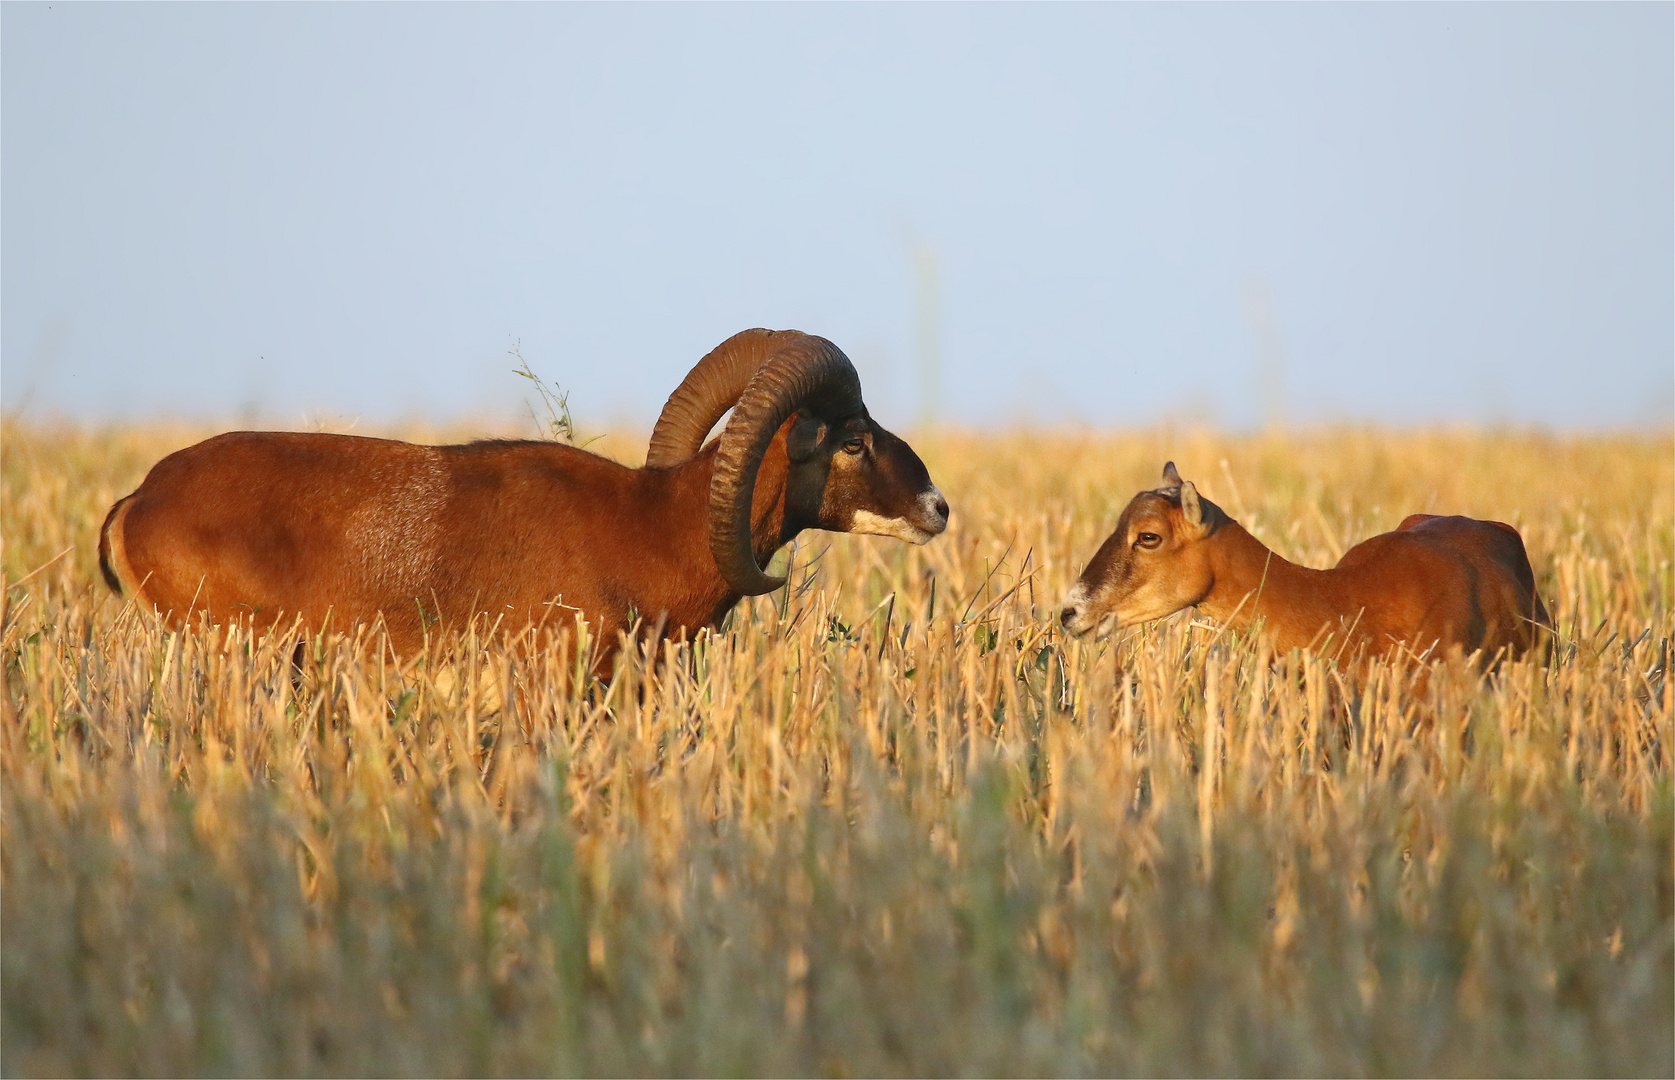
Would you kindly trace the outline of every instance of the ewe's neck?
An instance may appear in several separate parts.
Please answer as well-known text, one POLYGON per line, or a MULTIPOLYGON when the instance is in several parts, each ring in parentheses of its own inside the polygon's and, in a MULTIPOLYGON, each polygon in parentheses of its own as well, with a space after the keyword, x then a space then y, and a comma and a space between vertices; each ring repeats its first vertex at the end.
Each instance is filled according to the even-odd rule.
POLYGON ((1336 627, 1339 615, 1330 571, 1314 570, 1293 564, 1264 545, 1236 522, 1226 521, 1205 542, 1209 548, 1214 577, 1211 590, 1198 607, 1208 615, 1237 629, 1246 628, 1261 617, 1279 649, 1310 644, 1324 627, 1336 627))

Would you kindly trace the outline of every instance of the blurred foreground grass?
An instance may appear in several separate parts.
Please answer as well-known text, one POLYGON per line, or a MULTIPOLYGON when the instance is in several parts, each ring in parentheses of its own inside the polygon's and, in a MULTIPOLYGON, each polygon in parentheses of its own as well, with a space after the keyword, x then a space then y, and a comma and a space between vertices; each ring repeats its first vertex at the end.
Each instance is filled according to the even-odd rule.
POLYGON ((796 547, 794 589, 741 604, 724 635, 622 664, 608 693, 566 690, 565 655, 528 658, 468 635, 398 667, 354 636, 314 641, 294 681, 288 640, 170 633, 104 592, 93 547, 102 514, 160 456, 209 432, 172 429, 82 430, 8 422, 0 439, 0 676, 0 1070, 7 1074, 1671 1074, 1675 1069, 1675 828, 1670 771, 1675 455, 1669 436, 1597 437, 1346 429, 1256 438, 1164 429, 1119 436, 951 434, 914 440, 954 508, 951 531, 927 547, 808 533, 796 547), (1164 458, 1282 554, 1317 567, 1411 512, 1462 512, 1518 524, 1559 629, 1556 664, 1510 664, 1493 677, 1442 667, 1421 688, 1391 669, 1348 683, 1327 663, 1176 619, 1101 641, 1064 641, 1051 623, 1058 600, 1135 490, 1154 484, 1164 458))

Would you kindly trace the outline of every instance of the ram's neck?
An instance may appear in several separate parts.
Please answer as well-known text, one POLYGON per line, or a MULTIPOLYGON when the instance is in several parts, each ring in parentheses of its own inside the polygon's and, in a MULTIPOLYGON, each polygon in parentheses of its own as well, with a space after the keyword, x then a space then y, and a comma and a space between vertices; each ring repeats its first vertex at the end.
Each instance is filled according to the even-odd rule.
MULTIPOLYGON (((715 626, 742 597, 723 579, 711 553, 709 533, 710 489, 717 448, 714 442, 689 461, 659 472, 654 480, 663 484, 661 521, 668 546, 647 564, 649 572, 637 591, 644 593, 638 608, 647 615, 654 610, 667 612, 669 627, 684 627, 689 634, 704 626, 715 626)), ((787 524, 785 498, 789 466, 782 433, 770 443, 757 473, 752 508, 752 548, 758 565, 765 566, 775 553, 801 530, 787 524)))

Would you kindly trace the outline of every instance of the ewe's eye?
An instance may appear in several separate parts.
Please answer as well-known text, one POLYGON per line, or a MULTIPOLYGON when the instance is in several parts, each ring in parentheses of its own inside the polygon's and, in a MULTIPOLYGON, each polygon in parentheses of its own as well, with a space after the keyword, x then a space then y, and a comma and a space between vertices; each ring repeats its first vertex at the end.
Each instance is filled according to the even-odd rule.
POLYGON ((1146 549, 1155 549, 1161 544, 1161 536, 1155 533, 1147 532, 1143 532, 1137 535, 1136 546, 1146 549))
POLYGON ((857 436, 846 441, 843 445, 844 452, 852 455, 861 453, 865 446, 864 439, 857 436))

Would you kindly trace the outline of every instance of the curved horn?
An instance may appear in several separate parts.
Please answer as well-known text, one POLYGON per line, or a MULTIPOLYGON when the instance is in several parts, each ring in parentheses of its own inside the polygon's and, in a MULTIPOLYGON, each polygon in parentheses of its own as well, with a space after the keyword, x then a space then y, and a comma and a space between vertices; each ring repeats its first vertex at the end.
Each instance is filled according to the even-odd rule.
POLYGON ((645 463, 649 467, 669 467, 689 460, 697 454, 709 429, 737 400, 755 374, 772 354, 775 341, 795 331, 778 332, 756 327, 734 334, 702 358, 691 370, 667 400, 652 433, 645 463))
POLYGON ((786 580, 765 575, 756 560, 752 544, 751 517, 756 476, 767 448, 782 423, 798 408, 837 420, 861 413, 863 406, 858 376, 848 358, 830 340, 788 331, 775 343, 771 355, 743 392, 722 435, 711 481, 709 530, 712 555, 728 585, 744 595, 759 595, 778 589, 786 580))

